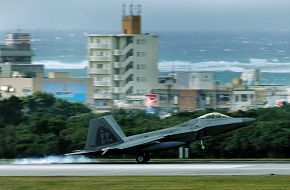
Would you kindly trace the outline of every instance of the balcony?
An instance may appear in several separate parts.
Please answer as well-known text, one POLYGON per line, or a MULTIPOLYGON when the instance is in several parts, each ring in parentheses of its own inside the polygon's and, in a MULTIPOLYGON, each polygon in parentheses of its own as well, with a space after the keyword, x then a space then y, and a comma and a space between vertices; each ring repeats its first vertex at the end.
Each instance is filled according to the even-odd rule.
POLYGON ((94 81, 94 86, 111 86, 111 82, 107 81, 94 81))
POLYGON ((124 80, 122 75, 115 75, 114 74, 113 79, 117 81, 122 80, 124 80))
POLYGON ((127 65, 134 61, 132 56, 130 56, 122 62, 114 62, 114 66, 113 64, 114 68, 126 68, 124 67, 129 66, 127 65))
POLYGON ((114 87, 113 89, 113 93, 122 93, 123 92, 122 87, 114 87))
POLYGON ((131 69, 129 70, 124 73, 119 75, 115 75, 113 76, 113 80, 118 81, 122 80, 126 80, 129 76, 133 74, 133 70, 131 69))
POLYGON ((88 46, 88 48, 93 49, 111 49, 111 44, 105 43, 89 43, 88 46))
POLYGON ((113 53, 113 55, 120 56, 118 55, 123 55, 122 50, 114 50, 113 53))
POLYGON ((124 62, 114 62, 114 68, 124 68, 123 64, 122 63, 124 62))
POLYGON ((112 99, 112 95, 110 94, 94 94, 94 99, 112 99))
POLYGON ((134 46, 132 44, 128 44, 128 45, 121 49, 116 49, 113 51, 113 55, 118 56, 127 54, 132 48, 134 46))
POLYGON ((104 69, 90 68, 89 71, 90 74, 111 74, 111 69, 104 69))
POLYGON ((24 51, 16 50, 10 49, 12 50, 0 50, 0 56, 14 56, 12 57, 21 56, 32 56, 34 55, 32 51, 24 51))
POLYGON ((91 61, 111 61, 111 57, 109 56, 90 56, 89 59, 91 61))

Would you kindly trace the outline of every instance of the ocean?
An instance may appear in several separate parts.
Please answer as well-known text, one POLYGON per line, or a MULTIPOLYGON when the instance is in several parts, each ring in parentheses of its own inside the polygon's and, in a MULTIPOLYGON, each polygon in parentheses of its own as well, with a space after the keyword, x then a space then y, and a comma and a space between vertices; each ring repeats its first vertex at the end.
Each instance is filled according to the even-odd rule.
MULTIPOLYGON (((152 33, 159 35, 159 66, 160 74, 163 75, 169 72, 202 71, 210 71, 214 72, 215 79, 223 83, 230 82, 233 77, 239 77, 241 73, 246 69, 252 69, 259 68, 262 73, 261 79, 263 84, 279 84, 290 85, 290 32, 242 32, 200 32, 188 31, 172 32, 165 31, 152 33)), ((115 32, 75 30, 63 31, 28 30, 23 32, 30 32, 32 36, 32 47, 35 53, 33 60, 33 64, 45 64, 46 72, 56 70, 69 71, 73 77, 79 77, 86 76, 86 72, 85 68, 87 64, 86 58, 87 56, 87 34, 92 33, 117 33, 115 32)), ((0 31, 0 41, 4 41, 6 33, 11 31, 0 31)))

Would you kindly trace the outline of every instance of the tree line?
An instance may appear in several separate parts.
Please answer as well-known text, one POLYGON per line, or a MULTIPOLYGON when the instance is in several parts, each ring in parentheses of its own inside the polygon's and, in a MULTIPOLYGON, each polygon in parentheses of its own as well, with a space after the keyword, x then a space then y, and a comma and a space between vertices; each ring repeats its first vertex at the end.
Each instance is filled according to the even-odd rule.
MULTIPOLYGON (((90 119, 110 113, 98 114, 94 113, 82 103, 71 103, 61 99, 56 99, 53 95, 44 93, 35 93, 33 95, 21 98, 12 96, 8 99, 4 99, 0 101, 0 158, 39 157, 50 155, 58 155, 82 149, 84 148, 89 122, 90 119)), ((247 127, 243 128, 205 140, 206 149, 201 150, 199 142, 195 142, 190 145, 190 157, 195 158, 290 158, 290 106, 286 106, 281 108, 256 109, 247 111, 240 111, 233 113, 225 113, 230 116, 237 117, 251 117, 258 120, 247 127)), ((112 114, 127 136, 160 129, 173 126, 207 113, 214 110, 199 111, 188 113, 178 113, 165 119, 161 119, 153 115, 148 115, 139 110, 114 110, 109 114, 112 114)), ((177 150, 157 152, 157 157, 177 157, 177 150)))

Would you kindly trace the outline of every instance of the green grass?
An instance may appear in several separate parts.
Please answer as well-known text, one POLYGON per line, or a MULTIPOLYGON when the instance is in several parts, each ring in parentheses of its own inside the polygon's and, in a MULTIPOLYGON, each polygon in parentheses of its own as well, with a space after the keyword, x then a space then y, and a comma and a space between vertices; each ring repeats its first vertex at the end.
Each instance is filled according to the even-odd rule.
POLYGON ((290 176, 285 176, 280 176, 159 176, 141 177, 137 176, 123 177, 0 177, 0 190, 31 190, 29 189, 37 190, 89 190, 87 189, 106 190, 116 189, 127 190, 145 189, 152 190, 177 190, 181 189, 212 190, 290 190, 290 176))

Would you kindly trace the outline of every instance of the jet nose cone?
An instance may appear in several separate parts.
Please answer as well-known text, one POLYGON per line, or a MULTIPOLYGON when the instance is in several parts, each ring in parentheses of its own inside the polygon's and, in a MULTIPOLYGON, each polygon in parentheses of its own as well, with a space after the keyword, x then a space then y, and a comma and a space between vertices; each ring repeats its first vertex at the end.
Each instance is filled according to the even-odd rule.
POLYGON ((249 118, 242 118, 243 123, 246 123, 247 124, 255 121, 257 119, 249 118))

